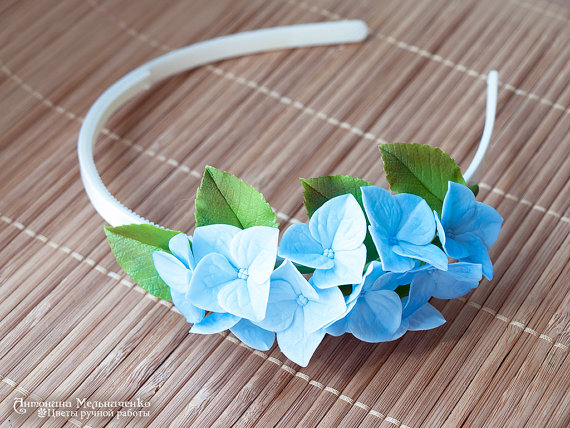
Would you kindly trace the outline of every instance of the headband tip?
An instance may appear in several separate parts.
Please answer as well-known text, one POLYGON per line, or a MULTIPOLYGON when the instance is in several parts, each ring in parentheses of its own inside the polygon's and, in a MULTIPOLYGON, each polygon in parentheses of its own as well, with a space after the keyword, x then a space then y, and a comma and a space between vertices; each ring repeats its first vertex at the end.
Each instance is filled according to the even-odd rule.
POLYGON ((366 39, 369 33, 369 28, 368 28, 366 23, 362 20, 352 20, 346 22, 349 23, 353 27, 354 41, 358 42, 363 41, 366 39))

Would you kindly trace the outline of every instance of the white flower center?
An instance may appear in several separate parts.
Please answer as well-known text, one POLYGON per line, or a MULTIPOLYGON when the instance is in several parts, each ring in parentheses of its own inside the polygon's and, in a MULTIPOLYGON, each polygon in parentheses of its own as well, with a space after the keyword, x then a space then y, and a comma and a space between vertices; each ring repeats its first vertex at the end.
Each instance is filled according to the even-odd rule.
POLYGON ((330 249, 324 249, 323 254, 325 256, 331 259, 335 258, 334 257, 334 252, 333 250, 329 248, 330 249))
POLYGON ((249 276, 248 269, 246 268, 240 268, 238 272, 238 278, 241 279, 246 280, 249 276))

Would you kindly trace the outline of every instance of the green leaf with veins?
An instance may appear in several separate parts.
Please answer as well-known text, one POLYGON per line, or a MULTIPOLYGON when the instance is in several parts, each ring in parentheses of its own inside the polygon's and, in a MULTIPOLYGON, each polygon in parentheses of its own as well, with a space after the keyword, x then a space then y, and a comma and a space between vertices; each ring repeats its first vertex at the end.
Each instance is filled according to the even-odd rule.
POLYGON ((409 143, 395 143, 393 144, 383 144, 379 146, 381 153, 387 178, 391 190, 395 193, 411 193, 422 197, 430 207, 441 215, 442 204, 448 188, 448 180, 465 185, 465 181, 459 167, 449 155, 438 148, 424 145, 409 143))
POLYGON ((211 166, 206 166, 202 181, 197 193, 195 202, 196 210, 195 214, 196 226, 202 226, 214 224, 228 224, 244 229, 254 226, 261 226, 278 227, 276 215, 261 193, 251 186, 229 173, 221 171, 211 166))
POLYGON ((151 294, 165 300, 171 301, 170 289, 166 283, 161 279, 156 270, 152 258, 152 252, 159 250, 169 252, 168 244, 170 239, 181 232, 170 230, 147 224, 133 224, 115 227, 105 227, 105 234, 118 263, 134 281, 151 294))

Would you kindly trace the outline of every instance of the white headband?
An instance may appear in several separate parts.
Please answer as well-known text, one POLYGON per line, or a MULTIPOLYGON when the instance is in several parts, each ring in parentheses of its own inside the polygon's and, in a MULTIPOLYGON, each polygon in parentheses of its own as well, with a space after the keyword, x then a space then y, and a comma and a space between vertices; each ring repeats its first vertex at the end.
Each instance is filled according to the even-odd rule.
MULTIPOLYGON (((358 20, 353 20, 278 27, 241 33, 213 39, 195 44, 173 51, 145 64, 129 73, 111 86, 99 97, 90 109, 82 125, 78 140, 78 156, 82 180, 88 196, 96 210, 110 225, 115 226, 130 224, 153 223, 130 210, 113 197, 103 183, 96 169, 93 153, 94 146, 100 133, 109 117, 127 101, 160 80, 197 67, 221 60, 268 51, 302 47, 360 42, 366 38, 368 31, 365 22, 358 20)), ((481 176, 483 163, 493 129, 497 97, 498 76, 496 71, 491 71, 488 77, 486 117, 483 135, 475 156, 463 177, 467 182, 473 183, 481 176)))

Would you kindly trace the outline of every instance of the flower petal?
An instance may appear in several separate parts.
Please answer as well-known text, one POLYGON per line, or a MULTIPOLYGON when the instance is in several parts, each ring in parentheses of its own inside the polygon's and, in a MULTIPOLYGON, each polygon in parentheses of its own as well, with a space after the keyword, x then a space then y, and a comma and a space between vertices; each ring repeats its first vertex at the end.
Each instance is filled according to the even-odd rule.
MULTIPOLYGON (((462 242, 454 238, 446 237, 446 241, 445 244, 442 244, 445 251, 448 256, 457 260, 469 256, 469 250, 462 243, 462 242)), ((464 236, 463 234, 459 236, 464 236)))
POLYGON ((446 322, 445 318, 442 315, 439 311, 430 304, 426 303, 406 318, 408 322, 408 330, 412 331, 427 330, 435 328, 440 326, 446 322))
POLYGON ((399 338, 405 334, 408 329, 409 324, 407 319, 403 319, 400 325, 396 331, 389 337, 383 340, 384 341, 390 341, 395 340, 399 338))
POLYGON ((236 234, 231 243, 231 250, 232 258, 238 268, 247 268, 251 277, 258 283, 264 282, 268 280, 274 268, 276 260, 279 231, 277 228, 262 226, 255 226, 247 229, 243 230, 236 234))
POLYGON ((328 289, 318 290, 319 300, 317 301, 308 301, 303 308, 304 316, 304 331, 311 332, 317 331, 336 319, 344 313, 346 309, 346 305, 344 297, 342 293, 338 287, 328 289))
POLYGON ((392 272, 384 272, 381 270, 375 274, 376 278, 374 279, 374 275, 370 278, 374 280, 370 285, 366 285, 363 289, 363 292, 368 291, 374 291, 385 290, 394 291, 397 287, 401 285, 406 285, 410 283, 405 278, 405 274, 396 273, 392 272))
POLYGON ((231 255, 230 248, 232 240, 242 229, 231 225, 221 224, 215 224, 211 225, 203 226, 195 228, 192 246, 196 264, 209 253, 218 253, 223 255, 229 260, 231 260, 231 255))
POLYGON ((400 272, 405 272, 411 269, 415 266, 415 262, 411 258, 402 256, 393 251, 393 246, 388 244, 388 241, 383 239, 371 225, 369 229, 374 243, 378 251, 382 265, 382 269, 385 271, 400 272))
POLYGON ((474 213, 476 200, 472 191, 467 186, 450 181, 448 183, 448 190, 444 198, 442 209, 442 215, 441 220, 442 224, 446 230, 452 229, 458 233, 461 228, 466 226, 466 220, 474 213))
POLYGON ((483 243, 481 242, 479 238, 471 234, 464 234, 457 238, 465 247, 469 248, 469 255, 466 257, 459 258, 460 261, 470 262, 482 265, 482 274, 489 280, 491 280, 493 276, 493 266, 487 249, 483 243))
POLYGON ((362 287, 362 291, 366 291, 372 288, 376 281, 386 273, 382 268, 381 262, 376 261, 372 261, 369 265, 363 277, 361 285, 362 287))
POLYGON ((434 270, 435 281, 435 285, 432 292, 433 297, 441 299, 451 299, 463 296, 468 293, 473 289, 477 287, 482 277, 482 269, 480 264, 464 263, 450 263, 448 271, 440 271, 434 270))
POLYGON ((188 323, 193 324, 201 321, 204 317, 205 311, 191 304, 190 300, 186 298, 185 294, 179 293, 173 289, 171 289, 171 295, 174 305, 177 309, 186 319, 188 323))
POLYGON ((190 244, 189 237, 183 233, 179 233, 173 237, 169 240, 169 249, 172 254, 181 261, 182 261, 187 268, 191 270, 195 269, 195 261, 192 252, 190 244))
POLYGON ((232 264, 223 255, 216 253, 210 253, 199 261, 192 277, 189 290, 187 296, 194 305, 205 310, 216 312, 227 312, 218 302, 218 295, 225 286, 237 279, 237 272, 232 264))
POLYGON ((237 324, 230 328, 230 331, 245 344, 250 347, 261 351, 265 351, 271 348, 275 339, 275 333, 263 329, 255 325, 246 319, 242 319, 237 324))
POLYGON ((220 313, 216 312, 212 313, 204 318, 199 322, 193 325, 190 330, 191 333, 202 334, 212 334, 221 332, 234 326, 240 321, 239 317, 226 313, 220 313))
POLYGON ((297 223, 290 226, 284 233, 282 237, 278 252, 279 256, 293 261, 309 267, 324 269, 331 268, 335 263, 326 256, 323 255, 324 248, 311 234, 308 225, 303 223, 297 223))
POLYGON ((182 261, 179 260, 174 256, 163 251, 153 251, 152 256, 154 266, 159 275, 162 279, 171 289, 183 294, 187 292, 189 287, 192 271, 187 268, 182 261))
POLYGON ((360 298, 355 306, 349 315, 348 324, 349 331, 356 337, 361 340, 368 342, 378 342, 389 340, 401 325, 402 313, 402 306, 401 301, 397 293, 387 290, 380 290, 373 292, 368 292, 365 296, 360 298))
POLYGON ((503 220, 503 219, 494 208, 481 202, 476 202, 477 210, 477 225, 473 228, 473 232, 479 237, 487 249, 490 249, 497 239, 499 235, 503 220))
POLYGON ((286 260, 279 268, 274 271, 271 277, 271 281, 280 280, 287 281, 292 288, 295 300, 297 296, 302 295, 311 300, 320 300, 317 292, 313 287, 290 261, 286 260))
POLYGON ((277 341, 281 350, 285 356, 295 363, 301 366, 306 367, 315 350, 321 342, 325 335, 324 330, 318 330, 312 333, 307 333, 304 328, 304 320, 302 308, 298 308, 295 314, 293 322, 289 328, 281 332, 277 333, 277 341))
POLYGON ((362 278, 362 274, 366 260, 366 248, 363 244, 355 250, 343 251, 337 251, 334 255, 334 266, 329 269, 317 269, 312 276, 312 282, 316 287, 321 289, 333 287, 346 284, 353 284, 361 282, 362 278))
POLYGON ((407 318, 409 316, 425 304, 433 295, 436 285, 436 277, 424 269, 421 269, 416 273, 411 282, 408 299, 403 310, 403 318, 407 318))
POLYGON ((435 235, 435 221, 431 210, 426 201, 417 195, 402 193, 394 196, 400 206, 402 215, 400 223, 400 227, 395 237, 400 241, 404 241, 418 245, 423 245, 432 241, 435 235))
POLYGON ((325 332, 333 336, 340 336, 344 334, 348 331, 348 318, 349 317, 345 316, 340 319, 326 327, 325 328, 325 332))
POLYGON ((445 231, 442 224, 440 219, 436 211, 434 210, 433 212, 436 225, 436 229, 439 240, 443 247, 445 248, 446 242, 446 238, 445 231))
POLYGON ((298 300, 298 296, 303 296, 310 301, 319 301, 319 296, 316 291, 299 272, 289 260, 285 260, 273 273, 271 277, 269 296, 265 318, 256 324, 265 329, 277 332, 284 330, 290 326, 293 321, 294 314, 299 306, 298 300))
POLYGON ((401 241, 393 247, 393 251, 399 255, 424 261, 436 267, 441 270, 447 270, 448 266, 448 259, 446 255, 443 251, 433 244, 421 245, 417 245, 401 241))
POLYGON ((289 282, 279 279, 272 279, 270 285, 270 289, 267 307, 266 314, 264 319, 256 323, 259 326, 264 329, 276 332, 284 330, 291 325, 294 314, 298 306, 296 301, 297 297, 292 288, 289 282))
POLYGON ((372 229, 376 230, 377 235, 383 239, 387 239, 396 234, 399 228, 402 214, 400 206, 391 194, 386 190, 377 186, 361 186, 363 204, 366 214, 370 222, 372 229))
POLYGON ((263 320, 265 316, 269 292, 269 279, 264 283, 260 284, 250 280, 237 279, 226 284, 220 291, 218 295, 218 302, 223 309, 227 312, 246 319, 257 322, 263 320))
POLYGON ((360 206, 352 194, 345 194, 333 198, 324 203, 319 209, 317 209, 311 218, 309 224, 311 234, 325 249, 342 250, 350 250, 358 248, 364 241, 366 234, 366 220, 360 206))

